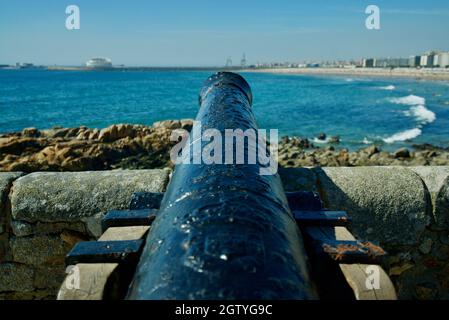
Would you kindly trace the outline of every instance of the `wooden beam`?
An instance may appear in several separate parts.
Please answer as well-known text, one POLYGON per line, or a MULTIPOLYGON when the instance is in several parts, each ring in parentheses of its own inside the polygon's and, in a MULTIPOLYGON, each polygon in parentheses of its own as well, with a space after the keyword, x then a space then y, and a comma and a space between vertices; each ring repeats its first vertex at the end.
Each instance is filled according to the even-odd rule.
MULTIPOLYGON (((120 277, 118 270, 120 268, 118 263, 82 263, 67 267, 71 271, 62 284, 57 297, 58 300, 102 300, 108 293, 104 290, 120 277)), ((105 233, 97 241, 135 240, 143 238, 149 229, 149 226, 131 226, 127 227, 114 227, 107 229, 105 233)))

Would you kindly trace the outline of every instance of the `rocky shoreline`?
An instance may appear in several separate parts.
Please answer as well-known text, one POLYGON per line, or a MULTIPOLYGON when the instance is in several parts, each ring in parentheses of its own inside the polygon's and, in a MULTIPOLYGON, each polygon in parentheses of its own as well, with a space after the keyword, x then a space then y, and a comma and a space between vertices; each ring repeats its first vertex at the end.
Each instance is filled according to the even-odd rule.
MULTIPOLYGON (((75 128, 63 128, 57 127, 46 130, 38 130, 34 128, 27 128, 22 131, 0 135, 0 171, 20 171, 24 172, 47 171, 81 171, 121 169, 143 169, 172 167, 169 154, 174 142, 170 142, 170 135, 173 130, 182 128, 188 130, 192 127, 192 119, 170 120, 156 122, 151 126, 124 124, 117 124, 100 130, 88 128, 83 126, 75 128)), ((337 148, 332 145, 320 148, 315 146, 307 139, 296 137, 283 137, 279 143, 279 166, 284 167, 317 166, 335 167, 340 166, 391 166, 395 165, 410 166, 432 165, 436 166, 449 165, 449 148, 441 148, 430 145, 424 145, 414 146, 414 150, 403 148, 391 153, 381 150, 378 146, 372 145, 360 150, 351 152, 346 149, 337 148)), ((338 138, 334 137, 334 142, 338 142, 338 138)))

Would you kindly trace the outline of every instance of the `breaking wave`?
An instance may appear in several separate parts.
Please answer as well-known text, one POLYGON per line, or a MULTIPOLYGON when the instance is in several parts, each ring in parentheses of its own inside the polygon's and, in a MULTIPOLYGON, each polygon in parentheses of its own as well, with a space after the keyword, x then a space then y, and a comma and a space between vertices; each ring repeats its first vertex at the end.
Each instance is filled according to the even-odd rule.
POLYGON ((389 137, 382 140, 389 144, 400 141, 404 141, 411 140, 417 137, 422 134, 422 129, 423 125, 431 123, 436 120, 436 114, 425 106, 426 101, 423 97, 412 95, 407 96, 399 98, 391 98, 390 102, 397 104, 405 105, 410 106, 409 110, 404 111, 405 116, 413 117, 418 122, 418 126, 415 128, 396 133, 389 137))
POLYGON ((420 128, 416 128, 412 129, 397 133, 387 138, 383 139, 384 142, 390 144, 395 142, 411 140, 421 135, 422 131, 420 128))
POLYGON ((430 110, 428 109, 423 105, 418 105, 410 108, 410 110, 404 112, 404 114, 408 116, 415 117, 416 120, 422 124, 426 124, 431 123, 436 120, 436 114, 430 110))
POLYGON ((315 137, 315 138, 312 139, 313 142, 319 144, 326 144, 330 142, 330 139, 329 138, 323 139, 319 139, 315 137))
POLYGON ((363 144, 371 144, 374 142, 370 140, 369 141, 367 137, 364 137, 363 142, 362 140, 363 144))
POLYGON ((418 96, 412 95, 410 95, 405 97, 399 98, 392 98, 389 100, 393 103, 398 104, 415 106, 416 105, 425 105, 425 98, 418 96))
POLYGON ((389 91, 394 90, 397 88, 393 85, 389 85, 387 86, 381 87, 378 89, 385 90, 391 90, 389 91))

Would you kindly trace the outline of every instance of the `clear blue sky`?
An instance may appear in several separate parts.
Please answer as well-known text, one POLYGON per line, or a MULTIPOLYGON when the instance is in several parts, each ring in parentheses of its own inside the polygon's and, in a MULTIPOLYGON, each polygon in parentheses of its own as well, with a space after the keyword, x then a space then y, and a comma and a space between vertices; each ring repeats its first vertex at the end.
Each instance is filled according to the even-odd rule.
POLYGON ((307 1, 295 0, 225 0, 164 0, 110 1, 88 0, 41 0, 37 1, 9 0, 0 0, 0 64, 29 61, 40 64, 81 65, 92 56, 109 56, 115 64, 165 66, 182 65, 186 66, 213 65, 223 65, 227 57, 231 57, 235 63, 240 60, 242 53, 246 53, 248 63, 278 61, 291 61, 359 58, 365 56, 406 56, 432 49, 449 51, 449 0, 387 0, 356 1, 352 0, 307 1), (374 31, 365 29, 365 7, 370 4, 377 4, 381 10, 381 31, 374 31), (81 29, 70 31, 65 28, 65 7, 72 4, 78 5, 81 13, 81 29))

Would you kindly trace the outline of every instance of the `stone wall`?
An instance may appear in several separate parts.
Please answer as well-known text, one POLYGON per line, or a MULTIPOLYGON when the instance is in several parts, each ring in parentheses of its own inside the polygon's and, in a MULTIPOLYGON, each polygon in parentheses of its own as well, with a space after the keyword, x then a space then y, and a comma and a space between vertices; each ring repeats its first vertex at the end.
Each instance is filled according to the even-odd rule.
MULTIPOLYGON (((351 230, 357 237, 379 243, 390 253, 384 264, 384 268, 390 275, 401 299, 449 299, 449 167, 338 167, 334 168, 302 168, 280 169, 286 191, 301 190, 317 190, 329 209, 346 210, 353 218, 351 230)), ((0 173, 0 298, 33 299, 54 298, 64 275, 64 256, 77 241, 95 239, 100 235, 100 219, 107 210, 127 208, 132 192, 144 191, 163 192, 169 179, 169 170, 118 170, 71 173, 36 173, 25 175, 18 173, 0 173)))
POLYGON ((54 298, 65 274, 64 257, 77 241, 97 239, 101 234, 100 220, 109 209, 124 209, 128 206, 132 193, 141 191, 154 192, 163 192, 168 180, 169 170, 143 170, 135 171, 119 170, 112 171, 49 173, 34 173, 20 177, 20 174, 0 173, 0 187, 3 203, 1 216, 5 222, 1 245, 4 249, 0 257, 0 298, 13 299, 31 299, 54 298))

